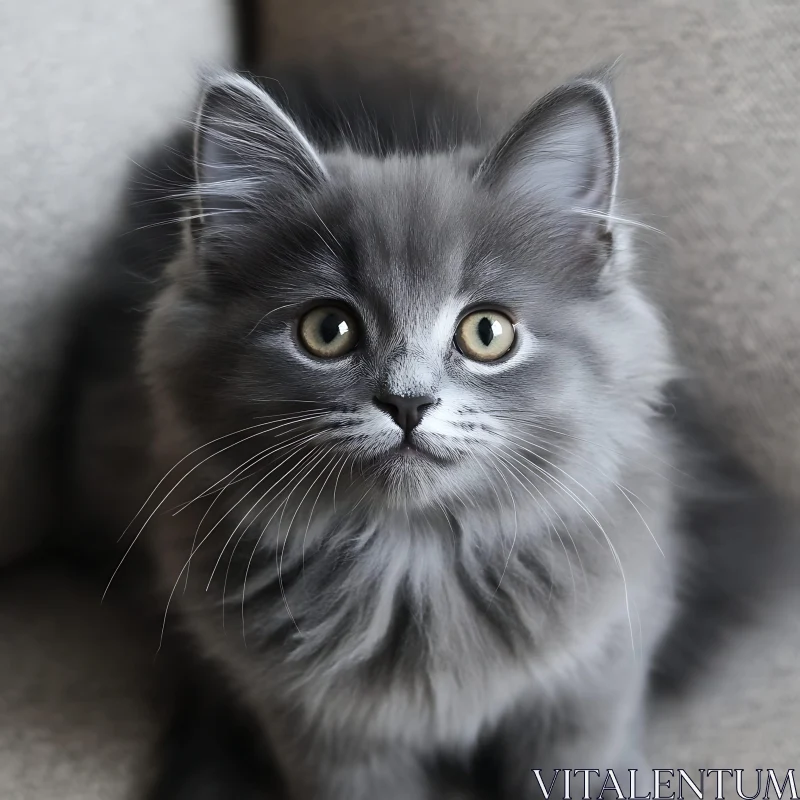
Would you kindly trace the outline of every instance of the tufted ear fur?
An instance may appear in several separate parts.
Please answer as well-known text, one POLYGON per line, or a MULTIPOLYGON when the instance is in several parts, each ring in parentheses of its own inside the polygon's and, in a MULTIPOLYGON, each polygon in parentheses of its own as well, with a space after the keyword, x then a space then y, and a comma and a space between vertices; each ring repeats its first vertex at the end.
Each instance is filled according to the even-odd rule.
POLYGON ((475 175, 475 180, 518 197, 520 202, 537 202, 544 199, 567 212, 582 214, 589 224, 599 218, 607 232, 608 217, 612 214, 618 176, 619 150, 616 116, 608 88, 601 80, 586 78, 564 85, 547 95, 528 110, 494 146, 480 165, 475 175))
POLYGON ((227 216, 248 210, 254 203, 268 196, 280 196, 312 190, 326 180, 326 170, 314 147, 291 119, 262 87, 239 75, 231 73, 212 79, 205 88, 197 115, 195 127, 194 170, 201 225, 225 224, 227 216))

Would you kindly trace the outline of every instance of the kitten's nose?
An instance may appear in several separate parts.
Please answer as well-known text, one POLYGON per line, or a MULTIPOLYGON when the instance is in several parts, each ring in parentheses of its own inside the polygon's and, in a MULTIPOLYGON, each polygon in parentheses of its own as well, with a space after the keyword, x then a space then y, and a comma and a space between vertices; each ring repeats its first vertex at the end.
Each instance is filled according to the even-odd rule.
POLYGON ((417 396, 407 397, 389 394, 382 394, 374 398, 374 402, 377 407, 390 415, 398 426, 404 430, 407 434, 418 425, 426 411, 436 404, 436 399, 431 396, 417 396))

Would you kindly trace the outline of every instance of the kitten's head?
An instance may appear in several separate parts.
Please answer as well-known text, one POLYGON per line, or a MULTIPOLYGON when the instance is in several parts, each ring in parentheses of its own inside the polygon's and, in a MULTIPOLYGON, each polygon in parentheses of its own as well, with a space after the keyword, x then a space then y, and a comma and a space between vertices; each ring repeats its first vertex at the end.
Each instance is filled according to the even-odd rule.
POLYGON ((658 318, 630 282, 628 233, 613 214, 618 172, 618 131, 611 99, 603 81, 582 78, 545 96, 493 145, 427 152, 366 155, 355 146, 323 151, 262 88, 236 75, 215 81, 207 88, 198 117, 196 148, 197 201, 187 255, 156 309, 146 344, 146 362, 157 393, 194 447, 237 430, 249 456, 295 471, 282 487, 287 491, 305 476, 368 492, 370 498, 411 507, 494 496, 511 488, 523 495, 555 496, 564 474, 589 461, 596 470, 584 479, 589 486, 635 444, 666 371, 666 346, 658 318))

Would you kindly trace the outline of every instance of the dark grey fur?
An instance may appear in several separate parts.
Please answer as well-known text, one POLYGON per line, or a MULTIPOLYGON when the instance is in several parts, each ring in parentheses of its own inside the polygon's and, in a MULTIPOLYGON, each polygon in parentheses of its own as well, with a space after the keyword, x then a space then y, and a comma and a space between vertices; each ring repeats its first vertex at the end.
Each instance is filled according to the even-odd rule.
MULTIPOLYGON (((173 198, 190 210, 182 244, 170 243, 168 269, 152 285, 155 297, 143 320, 138 373, 123 349, 109 351, 106 368, 92 372, 78 405, 82 425, 77 441, 85 507, 114 490, 94 524, 123 527, 162 475, 166 475, 126 532, 125 547, 148 538, 171 608, 253 717, 296 800, 423 800, 443 797, 444 765, 480 766, 494 796, 515 800, 538 792, 530 769, 646 767, 639 745, 649 673, 672 654, 682 588, 701 548, 727 538, 751 543, 754 536, 714 510, 730 501, 705 490, 711 472, 679 431, 682 411, 665 415, 665 388, 677 375, 660 315, 636 285, 634 225, 616 215, 618 140, 615 113, 603 78, 584 77, 548 95, 491 145, 449 108, 404 100, 382 116, 361 92, 320 108, 328 93, 268 84, 275 98, 241 77, 224 76, 209 83, 198 115, 194 182, 175 164, 173 198), (322 362, 307 355, 297 342, 297 317, 320 300, 346 303, 361 321, 361 344, 342 360, 322 362), (517 342, 508 356, 493 365, 469 362, 452 345, 454 329, 465 308, 505 308, 517 321, 517 342), (433 396, 438 403, 411 436, 417 452, 398 452, 404 434, 372 399, 384 393, 433 396), (107 447, 109 409, 119 436, 107 447), (115 397, 124 398, 129 415, 114 409, 115 397), (124 479, 115 469, 138 460, 124 479)), ((199 734, 197 765, 208 769, 207 739, 199 734)), ((180 775, 192 771, 179 747, 180 775)))

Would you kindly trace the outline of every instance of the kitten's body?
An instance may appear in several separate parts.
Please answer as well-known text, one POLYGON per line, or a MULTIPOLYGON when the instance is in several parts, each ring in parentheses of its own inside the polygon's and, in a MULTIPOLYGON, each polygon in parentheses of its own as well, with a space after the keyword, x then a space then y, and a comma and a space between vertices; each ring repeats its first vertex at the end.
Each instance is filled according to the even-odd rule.
MULTIPOLYGON (((477 139, 465 144, 435 125, 426 107, 411 104, 402 124, 386 125, 343 102, 335 114, 288 103, 310 143, 261 92, 234 78, 209 90, 199 128, 200 209, 146 316, 139 374, 124 360, 115 380, 133 407, 121 451, 147 455, 151 469, 125 484, 125 494, 142 503, 159 477, 177 465, 128 530, 149 537, 172 609, 243 698, 268 740, 295 799, 416 800, 443 796, 431 768, 440 756, 468 766, 478 752, 490 752, 502 798, 537 796, 531 768, 641 768, 640 733, 648 677, 676 610, 678 578, 686 559, 685 505, 695 461, 662 411, 664 386, 675 375, 660 318, 635 285, 629 231, 611 222, 616 181, 616 129, 606 89, 594 78, 577 82, 537 107, 487 154, 477 139), (363 350, 334 363, 311 360, 298 344, 294 319, 318 300, 346 302, 359 313, 363 350), (497 364, 470 364, 452 348, 453 329, 465 307, 510 308, 517 319, 517 345, 497 364), (395 452, 397 428, 371 400, 382 393, 435 396, 437 403, 412 435, 423 453, 395 452)), ((82 414, 97 430, 113 391, 87 392, 82 414)), ((118 499, 95 525, 126 524, 136 509, 118 499)), ((99 459, 84 436, 84 465, 99 459)), ((89 495, 102 493, 86 469, 89 495)))

